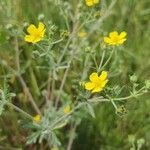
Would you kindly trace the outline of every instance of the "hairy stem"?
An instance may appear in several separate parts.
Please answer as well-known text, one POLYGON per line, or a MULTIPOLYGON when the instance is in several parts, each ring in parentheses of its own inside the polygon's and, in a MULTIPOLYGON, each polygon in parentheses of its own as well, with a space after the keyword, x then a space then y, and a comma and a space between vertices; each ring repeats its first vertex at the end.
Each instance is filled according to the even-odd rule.
POLYGON ((28 118, 32 120, 33 120, 33 117, 29 114, 18 107, 13 104, 9 102, 8 101, 7 105, 13 108, 17 111, 24 115, 28 118))
POLYGON ((75 138, 75 132, 78 125, 78 123, 76 123, 73 127, 70 132, 71 132, 70 135, 69 141, 67 146, 67 150, 71 150, 72 149, 72 145, 75 138))

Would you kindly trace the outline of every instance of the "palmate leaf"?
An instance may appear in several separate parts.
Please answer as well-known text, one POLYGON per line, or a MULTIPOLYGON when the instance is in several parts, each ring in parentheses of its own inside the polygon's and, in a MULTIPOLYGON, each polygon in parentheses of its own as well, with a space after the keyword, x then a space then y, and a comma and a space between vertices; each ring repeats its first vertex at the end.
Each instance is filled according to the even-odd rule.
POLYGON ((40 143, 44 140, 48 140, 51 144, 52 145, 56 145, 60 146, 61 144, 55 133, 49 130, 45 130, 41 131, 43 130, 39 130, 37 131, 32 133, 28 138, 26 143, 27 145, 31 144, 35 144, 36 142, 40 143))

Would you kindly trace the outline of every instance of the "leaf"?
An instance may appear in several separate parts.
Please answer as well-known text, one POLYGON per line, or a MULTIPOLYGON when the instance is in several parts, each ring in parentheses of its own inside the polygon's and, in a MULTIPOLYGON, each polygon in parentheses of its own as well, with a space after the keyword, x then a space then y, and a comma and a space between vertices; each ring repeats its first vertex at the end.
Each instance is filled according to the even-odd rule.
POLYGON ((44 132, 42 132, 39 138, 39 143, 43 143, 42 142, 45 137, 46 140, 46 133, 44 132))
POLYGON ((59 140, 54 132, 52 132, 51 135, 51 141, 52 145, 56 145, 60 146, 61 144, 59 140))
POLYGON ((39 132, 35 132, 31 134, 28 138, 26 143, 27 145, 36 143, 39 136, 40 136, 40 132, 38 131, 39 132))
POLYGON ((5 101, 1 101, 0 99, 0 116, 4 110, 4 107, 6 103, 5 101))
POLYGON ((93 108, 88 102, 87 104, 87 108, 90 115, 94 118, 95 118, 95 113, 93 108))
POLYGON ((12 97, 16 94, 12 93, 9 93, 9 88, 7 83, 4 79, 4 83, 2 91, 0 88, 0 116, 4 110, 4 107, 11 98, 12 97))
POLYGON ((69 117, 67 118, 64 119, 66 120, 63 120, 53 127, 53 130, 62 128, 67 124, 69 119, 71 118, 69 117))

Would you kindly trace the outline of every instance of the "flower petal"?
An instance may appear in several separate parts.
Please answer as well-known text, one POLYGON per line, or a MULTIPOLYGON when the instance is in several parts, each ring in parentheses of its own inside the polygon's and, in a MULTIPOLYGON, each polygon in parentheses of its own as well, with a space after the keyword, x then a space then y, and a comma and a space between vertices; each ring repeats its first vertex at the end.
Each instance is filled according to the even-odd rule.
POLYGON ((106 80, 107 76, 107 72, 106 71, 102 71, 101 75, 99 77, 101 81, 102 81, 106 80))
POLYGON ((104 88, 106 85, 108 81, 109 80, 106 80, 102 82, 101 87, 102 88, 104 88))
POLYGON ((94 4, 95 4, 99 3, 99 0, 93 0, 94 4))
POLYGON ((88 6, 92 6, 93 4, 93 0, 86 0, 86 5, 88 6))
POLYGON ((106 37, 104 37, 104 42, 110 44, 112 42, 110 38, 106 37))
POLYGON ((32 43, 36 43, 40 41, 41 41, 42 37, 38 36, 36 38, 35 36, 32 42, 32 43))
POLYGON ((91 74, 89 78, 91 80, 89 81, 96 82, 98 79, 99 81, 98 73, 95 72, 91 74))
POLYGON ((121 39, 126 37, 127 33, 124 31, 122 32, 121 32, 119 36, 121 39))
POLYGON ((87 82, 86 84, 85 82, 85 89, 88 90, 92 90, 95 86, 95 84, 91 82, 87 82))
POLYGON ((30 34, 34 34, 36 32, 37 28, 35 27, 36 26, 32 24, 27 28, 27 32, 30 34))
POLYGON ((112 31, 114 32, 110 32, 109 35, 110 38, 113 38, 118 36, 118 32, 116 31, 112 31))
POLYGON ((38 27, 38 31, 41 32, 44 30, 45 26, 42 22, 39 22, 38 27))
POLYGON ((93 89, 92 92, 93 93, 99 92, 103 90, 102 89, 101 87, 97 87, 93 89))
POLYGON ((31 42, 31 44, 34 39, 34 37, 30 35, 26 35, 24 38, 25 41, 27 42, 31 42))
POLYGON ((122 44, 126 41, 125 37, 123 40, 122 38, 119 42, 118 40, 118 44, 122 44))

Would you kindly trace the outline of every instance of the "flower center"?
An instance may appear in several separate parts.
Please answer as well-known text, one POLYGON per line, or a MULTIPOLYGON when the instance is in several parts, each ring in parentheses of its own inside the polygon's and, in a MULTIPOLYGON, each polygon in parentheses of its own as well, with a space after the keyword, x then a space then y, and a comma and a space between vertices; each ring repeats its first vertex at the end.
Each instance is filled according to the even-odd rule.
POLYGON ((94 82, 96 88, 97 87, 101 85, 101 80, 100 79, 94 82))
POLYGON ((34 35, 36 37, 40 37, 41 35, 41 33, 37 31, 34 35))
POLYGON ((113 38, 112 36, 112 41, 114 42, 118 42, 119 41, 119 37, 118 36, 114 36, 113 38))

